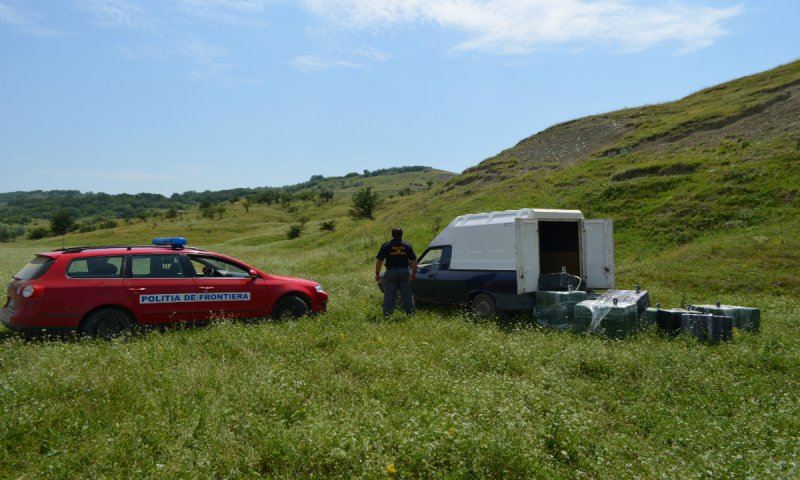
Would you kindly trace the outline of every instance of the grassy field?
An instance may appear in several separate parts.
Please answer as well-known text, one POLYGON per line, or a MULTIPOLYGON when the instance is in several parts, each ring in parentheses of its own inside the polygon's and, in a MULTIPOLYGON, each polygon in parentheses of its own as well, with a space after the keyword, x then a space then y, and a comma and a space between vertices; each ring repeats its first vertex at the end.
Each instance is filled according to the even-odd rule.
MULTIPOLYGON (((524 316, 481 322, 453 308, 422 309, 416 317, 381 318, 379 293, 370 276, 373 253, 383 238, 375 225, 352 224, 331 235, 310 231, 298 241, 279 240, 252 246, 245 218, 268 218, 270 209, 259 207, 247 214, 230 212, 245 231, 222 241, 217 230, 191 243, 239 257, 275 273, 301 275, 320 281, 332 295, 329 313, 293 322, 217 323, 205 328, 146 332, 110 342, 75 339, 27 341, 5 334, 0 344, 0 443, 0 476, 7 478, 137 477, 142 478, 297 478, 464 477, 545 478, 796 478, 800 425, 800 302, 798 298, 734 288, 718 297, 724 302, 762 308, 762 332, 737 334, 731 343, 711 347, 683 337, 666 338, 651 330, 621 341, 542 330, 524 316)), ((620 284, 639 282, 656 262, 662 272, 685 271, 684 261, 712 248, 700 241, 658 261, 627 253, 617 261, 620 284)), ((661 274, 649 286, 654 300, 670 305, 716 301, 707 288, 688 289, 661 274)), ((0 246, 0 275, 7 279, 37 251, 61 244, 25 242, 0 246)), ((120 238, 142 238, 164 230, 143 222, 118 229, 120 238)), ((67 237, 67 244, 108 243, 110 239, 67 237)), ((285 225, 262 226, 264 236, 279 237, 285 225)), ((724 274, 728 267, 707 262, 707 275, 724 274)), ((183 220, 198 225, 196 213, 183 220)))
MULTIPOLYGON (((608 117, 629 125, 630 133, 576 164, 537 163, 515 147, 450 180, 436 172, 337 181, 333 203, 301 202, 285 207, 229 203, 222 219, 203 219, 195 209, 168 220, 157 216, 106 230, 65 236, 64 245, 146 243, 154 236, 186 235, 192 245, 232 255, 267 271, 316 279, 332 294, 328 313, 295 321, 218 322, 206 327, 143 332, 109 342, 77 338, 26 341, 0 329, 0 478, 345 478, 784 479, 800 477, 800 164, 800 116, 790 114, 795 96, 775 93, 800 83, 800 62, 702 92, 678 102, 611 113, 608 117), (419 252, 456 214, 525 207, 581 209, 589 218, 614 218, 617 287, 629 288, 638 283, 665 307, 718 302, 761 308, 762 327, 759 333, 736 332, 732 341, 712 347, 684 336, 669 338, 648 329, 623 340, 542 330, 525 315, 481 322, 458 308, 421 308, 416 316, 382 319, 379 293, 372 278, 373 257, 393 226, 400 224, 419 252), (385 199, 374 221, 351 221, 346 215, 351 193, 370 185, 385 199), (288 227, 306 219, 301 238, 287 240, 288 227), (320 223, 336 219, 336 232, 321 232, 320 223), (770 117, 757 121, 746 116, 762 111, 770 117)), ((62 246, 61 238, 0 244, 0 278, 8 279, 37 252, 62 246)))

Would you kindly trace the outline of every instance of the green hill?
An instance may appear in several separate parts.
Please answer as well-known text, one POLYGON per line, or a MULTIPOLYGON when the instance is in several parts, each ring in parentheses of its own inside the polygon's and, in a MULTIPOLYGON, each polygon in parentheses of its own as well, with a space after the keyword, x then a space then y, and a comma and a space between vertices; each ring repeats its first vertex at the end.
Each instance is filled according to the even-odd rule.
MULTIPOLYGON (((332 179, 296 187, 292 201, 259 203, 220 196, 210 217, 196 206, 123 220, 114 228, 65 235, 65 245, 143 243, 153 236, 183 235, 194 245, 230 254, 271 272, 319 280, 332 296, 327 314, 292 322, 216 323, 207 328, 153 331, 108 343, 79 339, 27 342, 0 331, 0 473, 1 477, 272 478, 797 478, 800 419, 800 118, 800 61, 692 94, 681 100, 584 118, 551 127, 457 175, 432 170, 332 179), (539 329, 525 316, 484 321, 452 308, 422 308, 415 317, 381 318, 379 293, 372 279, 374 256, 392 226, 400 224, 419 251, 457 214, 524 207, 581 209, 587 217, 614 218, 618 286, 641 284, 664 307, 716 301, 761 308, 761 333, 736 332, 733 341, 712 347, 683 336, 668 338, 649 330, 620 341, 539 329), (374 221, 353 220, 347 216, 351 194, 369 186, 384 198, 374 221), (332 201, 321 201, 312 192, 331 190, 332 201), (287 229, 302 225, 301 236, 289 240, 287 229), (334 231, 319 229, 334 220, 334 231)), ((0 243, 0 277, 8 278, 37 251, 62 246, 61 237, 0 243)))
MULTIPOLYGON (((645 284, 653 278, 665 279, 660 270, 670 270, 675 289, 683 285, 715 292, 742 290, 782 292, 791 296, 800 293, 798 233, 800 224, 800 61, 770 71, 700 91, 676 102, 631 109, 580 119, 550 128, 485 161, 413 201, 411 211, 429 209, 438 211, 448 218, 461 213, 532 206, 544 208, 577 208, 589 217, 607 217, 615 220, 616 246, 623 270, 623 281, 639 280, 645 284), (686 264, 681 257, 701 257, 707 261, 686 264), (714 279, 702 272, 715 271, 714 279)), ((386 217, 399 216, 407 206, 391 211, 386 217)))

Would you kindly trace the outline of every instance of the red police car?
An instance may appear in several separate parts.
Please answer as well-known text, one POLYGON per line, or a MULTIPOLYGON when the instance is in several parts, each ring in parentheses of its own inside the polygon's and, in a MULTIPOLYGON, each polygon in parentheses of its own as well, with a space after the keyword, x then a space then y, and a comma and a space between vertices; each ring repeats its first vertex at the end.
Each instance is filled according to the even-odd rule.
POLYGON ((39 254, 14 276, 7 289, 7 302, 0 312, 0 320, 7 328, 17 331, 32 331, 77 330, 92 337, 111 338, 135 324, 146 325, 225 319, 301 316, 326 310, 328 295, 319 284, 309 280, 271 275, 228 256, 185 246, 187 240, 178 237, 155 239, 152 246, 72 247, 39 254))

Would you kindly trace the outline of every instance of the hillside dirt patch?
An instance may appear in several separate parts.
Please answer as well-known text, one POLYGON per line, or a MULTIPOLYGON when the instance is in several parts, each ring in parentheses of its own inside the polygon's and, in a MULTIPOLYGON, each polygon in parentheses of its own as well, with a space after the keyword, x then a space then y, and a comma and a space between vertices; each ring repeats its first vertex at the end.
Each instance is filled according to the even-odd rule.
POLYGON ((664 149, 666 145, 679 145, 684 148, 689 148, 697 146, 715 146, 725 139, 736 138, 746 139, 751 141, 774 138, 784 135, 794 135, 800 142, 800 84, 793 84, 784 90, 785 94, 781 96, 780 101, 776 101, 763 108, 718 128, 710 129, 699 129, 680 138, 666 138, 643 143, 636 147, 636 151, 647 152, 654 152, 664 149))
POLYGON ((632 131, 633 127, 625 124, 619 120, 605 116, 597 116, 572 121, 556 125, 523 140, 513 147, 500 153, 496 158, 502 158, 515 157, 519 162, 520 167, 525 168, 527 164, 555 163, 562 165, 570 165, 587 158, 594 152, 602 147, 616 142, 632 131))

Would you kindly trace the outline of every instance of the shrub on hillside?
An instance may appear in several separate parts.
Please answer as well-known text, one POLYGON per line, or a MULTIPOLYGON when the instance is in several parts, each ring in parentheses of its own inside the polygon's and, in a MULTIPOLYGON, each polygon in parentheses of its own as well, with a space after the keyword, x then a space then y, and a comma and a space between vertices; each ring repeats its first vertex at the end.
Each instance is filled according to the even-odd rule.
POLYGON ((0 224, 0 242, 11 242, 15 241, 16 237, 21 235, 24 233, 24 229, 20 226, 21 227, 13 228, 8 225, 0 224))
POLYGON ((50 235, 51 231, 44 227, 38 227, 29 231, 27 238, 31 240, 36 240, 44 238, 50 235))
POLYGON ((304 228, 302 224, 294 224, 289 227, 286 233, 287 238, 291 240, 295 239, 300 237, 302 233, 304 228))
POLYGON ((352 194, 351 207, 348 212, 349 216, 354 219, 373 219, 375 210, 377 209, 380 203, 379 193, 372 191, 372 187, 366 187, 352 194))
POLYGON ((332 232, 336 230, 336 220, 330 220, 324 222, 319 226, 319 230, 325 232, 332 232))

